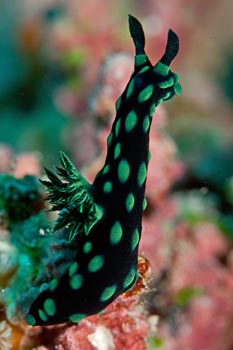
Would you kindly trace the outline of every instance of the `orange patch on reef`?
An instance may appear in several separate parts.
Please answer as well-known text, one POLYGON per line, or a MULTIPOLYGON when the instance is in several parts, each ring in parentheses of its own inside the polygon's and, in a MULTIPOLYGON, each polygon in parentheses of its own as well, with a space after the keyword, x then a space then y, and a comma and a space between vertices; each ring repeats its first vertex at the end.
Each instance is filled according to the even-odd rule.
POLYGON ((144 257, 140 256, 138 256, 138 278, 134 287, 134 288, 122 294, 125 298, 129 297, 143 293, 147 288, 148 290, 148 283, 150 282, 151 278, 151 266, 149 262, 149 260, 144 257))

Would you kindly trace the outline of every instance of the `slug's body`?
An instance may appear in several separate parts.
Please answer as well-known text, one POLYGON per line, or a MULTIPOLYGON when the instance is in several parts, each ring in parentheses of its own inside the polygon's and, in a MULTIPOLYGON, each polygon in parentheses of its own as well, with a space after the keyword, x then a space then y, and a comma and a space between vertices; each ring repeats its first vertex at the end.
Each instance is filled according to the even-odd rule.
POLYGON ((133 287, 137 279, 138 244, 140 240, 142 215, 145 204, 144 196, 149 154, 149 134, 152 115, 156 106, 164 100, 168 100, 180 92, 180 86, 178 82, 178 76, 170 71, 169 65, 178 52, 178 37, 169 29, 167 46, 163 58, 153 67, 144 51, 144 34, 141 25, 134 17, 130 16, 129 21, 130 30, 136 49, 134 72, 125 90, 116 103, 116 117, 110 134, 108 138, 108 149, 105 164, 91 185, 80 175, 66 156, 61 154, 63 169, 57 168, 58 176, 48 171, 49 182, 45 182, 54 210, 60 211, 55 229, 65 227, 77 244, 77 253, 69 268, 60 279, 55 279, 50 282, 49 288, 42 292, 32 304, 26 319, 30 325, 50 325, 69 321, 77 322, 89 315, 100 312, 120 294, 133 287))

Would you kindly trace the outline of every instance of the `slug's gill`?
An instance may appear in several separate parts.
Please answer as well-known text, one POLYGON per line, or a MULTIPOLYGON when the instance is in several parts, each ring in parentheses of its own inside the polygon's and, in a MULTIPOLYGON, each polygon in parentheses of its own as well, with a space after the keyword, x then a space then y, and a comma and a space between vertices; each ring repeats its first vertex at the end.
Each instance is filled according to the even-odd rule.
POLYGON ((144 50, 145 42, 144 33, 140 23, 134 16, 129 16, 129 28, 136 50, 134 71, 123 93, 116 102, 116 116, 107 141, 108 147, 106 159, 104 166, 98 173, 92 185, 87 182, 76 169, 67 156, 61 152, 61 160, 62 168, 56 167, 56 174, 47 171, 49 181, 44 182, 52 205, 52 209, 60 212, 54 229, 65 228, 78 249, 77 253, 66 272, 58 279, 54 279, 49 283, 49 287, 38 295, 32 304, 26 317, 27 322, 31 325, 51 325, 69 321, 77 322, 89 315, 100 312, 120 294, 132 288, 137 280, 138 245, 140 240, 142 215, 145 204, 144 198, 149 154, 149 135, 152 115, 156 106, 163 102, 171 99, 175 94, 179 94, 181 90, 177 75, 171 71, 169 66, 179 50, 179 41, 177 35, 169 29, 165 53, 155 66, 151 64, 144 50))

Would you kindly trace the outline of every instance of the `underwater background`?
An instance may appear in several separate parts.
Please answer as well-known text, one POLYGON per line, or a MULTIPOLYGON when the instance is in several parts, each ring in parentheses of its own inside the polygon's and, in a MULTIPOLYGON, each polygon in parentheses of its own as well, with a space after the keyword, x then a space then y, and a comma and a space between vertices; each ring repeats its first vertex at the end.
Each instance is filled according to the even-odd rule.
POLYGON ((159 0, 116 1, 110 0, 39 0, 19 0, 13 4, 6 0, 0 0, 0 273, 0 350, 53 350, 106 350, 117 349, 141 350, 148 349, 171 350, 233 350, 233 248, 233 45, 232 1, 228 0, 217 1, 159 0), (142 257, 139 263, 141 283, 133 292, 119 297, 101 314, 88 317, 76 325, 65 325, 45 327, 30 327, 19 318, 19 304, 23 309, 26 298, 22 296, 24 289, 32 290, 32 276, 37 271, 37 279, 49 278, 58 265, 60 275, 74 252, 62 235, 51 239, 48 251, 47 227, 52 224, 55 214, 48 213, 44 189, 37 179, 45 179, 44 166, 50 168, 59 162, 59 150, 65 151, 80 171, 91 181, 104 162, 106 151, 106 139, 115 114, 115 102, 122 92, 132 72, 133 66, 133 47, 128 30, 127 13, 137 16, 143 24, 146 37, 146 52, 157 61, 163 52, 168 29, 172 28, 180 37, 180 50, 172 69, 180 75, 182 94, 167 104, 158 107, 154 116, 150 136, 150 147, 152 158, 150 162, 146 190, 147 208, 144 213, 142 235, 139 252, 142 257))

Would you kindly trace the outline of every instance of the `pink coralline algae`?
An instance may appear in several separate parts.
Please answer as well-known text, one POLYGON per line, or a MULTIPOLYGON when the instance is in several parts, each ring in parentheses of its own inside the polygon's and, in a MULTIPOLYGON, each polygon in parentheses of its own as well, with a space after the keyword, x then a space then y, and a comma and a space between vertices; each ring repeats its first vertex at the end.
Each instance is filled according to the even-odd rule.
POLYGON ((11 173, 15 178, 20 178, 26 175, 33 175, 38 177, 41 173, 41 169, 40 158, 39 153, 31 152, 25 152, 18 155, 15 155, 11 149, 8 145, 0 144, 0 172, 11 173))
POLYGON ((187 230, 186 237, 183 239, 178 240, 174 248, 173 269, 171 276, 171 289, 175 292, 183 288, 192 287, 199 287, 210 292, 218 286, 223 285, 229 282, 229 277, 231 276, 224 266, 220 263, 219 258, 227 253, 228 245, 226 241, 214 224, 206 222, 203 222, 187 230))
POLYGON ((171 186, 181 175, 184 169, 184 167, 181 162, 176 159, 176 147, 173 141, 170 137, 163 133, 163 129, 159 126, 161 116, 163 118, 164 111, 159 109, 154 117, 151 128, 150 145, 151 159, 148 170, 147 186, 146 191, 146 197, 149 201, 155 205, 161 202, 165 198, 166 198, 170 190, 171 186))
POLYGON ((0 144, 0 172, 8 172, 11 170, 12 170, 13 161, 12 157, 13 157, 11 149, 6 145, 2 144, 0 144))
MULTIPOLYGON (((130 78, 130 74, 132 69, 133 63, 133 56, 123 53, 116 53, 111 55, 106 58, 101 71, 99 75, 99 79, 100 83, 95 94, 94 95, 91 106, 95 113, 102 118, 108 117, 109 115, 113 118, 115 111, 115 102, 121 94, 130 78)), ((109 121, 112 122, 112 120, 109 121)))
POLYGON ((13 175, 17 178, 23 177, 25 174, 30 175, 39 176, 41 172, 41 168, 40 159, 38 154, 34 153, 25 152, 16 157, 16 162, 14 168, 13 175))
POLYGON ((57 348, 59 350, 78 350, 76 349, 89 350, 95 349, 102 350, 109 350, 113 349, 118 350, 124 349, 135 350, 146 350, 146 340, 149 329, 149 325, 145 317, 135 305, 138 299, 137 297, 125 298, 121 296, 109 306, 106 308, 102 314, 89 317, 79 323, 79 324, 66 329, 57 339, 58 343, 57 348), (100 345, 100 339, 104 342, 100 345))
POLYGON ((148 258, 152 267, 152 275, 156 276, 160 274, 163 270, 170 266, 171 258, 172 253, 170 249, 173 245, 174 241, 174 237, 172 232, 173 228, 173 224, 174 216, 176 213, 176 207, 175 203, 169 200, 163 200, 156 208, 148 202, 148 205, 145 214, 143 218, 143 227, 142 236, 139 247, 139 252, 144 256, 148 258))
POLYGON ((228 350, 232 340, 228 333, 231 326, 231 322, 233 315, 233 302, 232 298, 233 286, 233 277, 228 265, 224 265, 220 259, 228 254, 229 247, 225 239, 221 234, 213 223, 207 222, 203 222, 197 224, 192 227, 188 225, 178 225, 174 232, 174 239, 169 247, 170 253, 170 261, 166 283, 163 292, 166 299, 166 314, 171 306, 180 305, 175 314, 168 316, 173 318, 173 326, 168 324, 165 319, 161 318, 158 330, 158 334, 163 341, 166 350, 174 350, 183 349, 194 350, 198 349, 215 350, 228 350))

